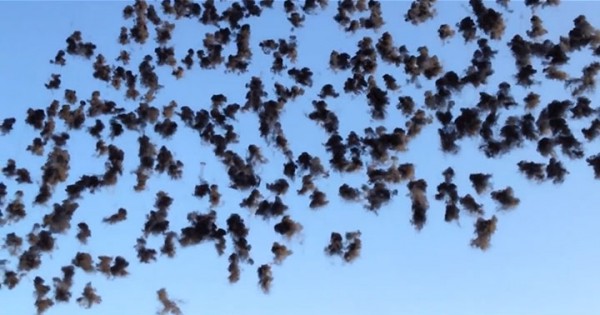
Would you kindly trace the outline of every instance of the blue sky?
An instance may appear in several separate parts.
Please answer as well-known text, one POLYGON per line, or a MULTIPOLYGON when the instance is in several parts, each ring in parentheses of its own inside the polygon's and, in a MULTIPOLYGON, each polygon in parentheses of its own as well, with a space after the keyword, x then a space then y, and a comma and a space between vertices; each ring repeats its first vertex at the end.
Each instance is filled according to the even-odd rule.
MULTIPOLYGON (((330 205, 317 211, 308 208, 308 197, 289 193, 284 197, 292 217, 303 224, 302 234, 288 242, 272 230, 276 220, 264 221, 237 205, 246 195, 229 189, 225 171, 208 147, 188 128, 180 128, 172 140, 164 140, 151 131, 147 133, 158 147, 164 143, 185 165, 183 178, 174 182, 165 175, 154 175, 143 193, 134 193, 132 172, 137 164, 137 134, 130 132, 113 141, 126 152, 123 176, 117 185, 81 199, 69 232, 57 236, 57 251, 42 256, 42 267, 24 276, 15 290, 0 289, 0 314, 35 314, 32 280, 39 274, 50 283, 79 251, 98 255, 124 256, 130 261, 130 275, 123 279, 108 279, 100 274, 88 275, 77 269, 71 304, 57 304, 45 314, 152 314, 159 310, 156 291, 164 286, 185 314, 562 314, 597 314, 600 310, 599 240, 598 182, 584 160, 572 161, 560 156, 570 173, 562 185, 529 182, 517 170, 516 163, 522 159, 545 162, 531 142, 499 159, 487 159, 477 150, 478 140, 462 140, 460 154, 450 155, 440 152, 436 121, 409 145, 409 151, 398 155, 399 161, 415 163, 416 177, 428 180, 429 207, 427 225, 418 233, 410 223, 410 199, 405 184, 398 185, 399 195, 376 215, 337 198, 337 189, 342 182, 357 186, 366 181, 364 175, 332 175, 315 183, 329 195, 330 205), (176 231, 187 225, 186 214, 193 211, 207 212, 209 203, 191 196, 202 175, 209 182, 218 184, 223 195, 221 205, 216 208, 220 226, 232 212, 241 214, 250 230, 254 266, 242 265, 241 281, 232 285, 227 282, 227 255, 218 257, 211 243, 179 249, 175 258, 161 257, 153 264, 139 264, 133 247, 158 191, 165 190, 176 200, 170 210, 171 227, 176 231), (487 217, 498 216, 498 228, 486 253, 469 246, 475 218, 463 212, 459 223, 444 223, 444 204, 433 199, 436 185, 444 180, 441 172, 448 166, 454 167, 459 194, 474 193, 467 176, 475 172, 493 172, 493 189, 512 186, 521 201, 517 209, 503 213, 489 197, 476 197, 484 206, 487 217), (322 253, 332 231, 342 232, 361 230, 363 247, 360 258, 350 264, 322 253), (294 251, 281 266, 273 264, 274 283, 268 296, 259 289, 256 271, 258 265, 272 261, 270 248, 273 241, 284 243, 294 251), (74 302, 90 280, 104 301, 85 311, 74 302), (100 221, 121 207, 128 208, 128 220, 110 227, 100 221), (75 239, 77 222, 89 223, 93 234, 86 246, 75 239)), ((0 74, 1 118, 17 117, 13 133, 1 137, 0 164, 11 158, 30 171, 35 184, 18 185, 10 178, 0 180, 8 185, 8 202, 18 189, 24 190, 27 219, 0 227, 2 236, 13 231, 23 236, 66 195, 60 185, 48 206, 32 205, 45 157, 32 156, 25 148, 37 134, 24 120, 27 108, 46 108, 54 98, 62 101, 63 88, 76 89, 80 99, 89 99, 93 90, 131 110, 138 104, 124 99, 123 94, 92 78, 92 60, 67 56, 67 66, 62 68, 49 63, 59 49, 66 49, 65 39, 76 29, 112 63, 122 48, 117 42, 120 27, 132 23, 121 18, 121 9, 130 2, 0 1, 0 74), (61 73, 61 90, 51 91, 43 88, 51 73, 61 73)), ((357 41, 367 35, 377 40, 385 30, 391 32, 397 45, 405 44, 413 55, 422 44, 441 58, 444 69, 463 73, 477 44, 464 44, 460 34, 443 44, 435 32, 441 23, 453 25, 471 12, 467 2, 443 1, 437 5, 437 17, 416 27, 403 21, 409 1, 382 1, 385 25, 379 32, 360 31, 353 35, 343 32, 332 19, 337 4, 332 0, 327 10, 306 18, 305 27, 294 31, 299 43, 296 67, 310 66, 315 84, 301 98, 286 105, 281 121, 296 156, 306 150, 326 161, 324 131, 306 117, 321 86, 331 82, 339 92, 348 73, 334 73, 326 68, 331 49, 355 54, 357 41)), ((291 28, 278 1, 274 9, 264 11, 260 19, 251 18, 253 58, 249 73, 223 75, 223 68, 200 71, 197 65, 176 82, 166 67, 156 70, 164 87, 152 104, 160 108, 172 100, 195 109, 210 107, 210 95, 224 93, 230 102, 243 103, 250 76, 261 76, 271 98, 274 80, 291 86, 290 78, 269 73, 270 57, 259 49, 258 40, 288 38, 291 28)), ((481 90, 494 94, 500 81, 511 81, 516 69, 506 41, 529 28, 530 10, 520 2, 510 3, 511 13, 503 11, 508 25, 503 40, 490 44, 499 51, 494 63, 495 77, 481 90)), ((371 122, 364 96, 343 95, 327 102, 340 118, 340 132, 360 131, 369 125, 404 126, 406 118, 391 105, 386 122, 371 122)), ((576 16, 586 13, 591 25, 600 25, 600 19, 590 13, 600 8, 596 1, 563 1, 560 7, 536 10, 548 31, 546 38, 555 40, 568 33, 576 16)), ((264 183, 281 177, 282 155, 259 139, 255 114, 239 114, 236 129, 242 139, 233 148, 242 154, 249 143, 258 143, 271 163, 258 168, 264 183)), ((67 147, 71 155, 70 183, 83 174, 104 172, 104 158, 94 158, 94 140, 83 130, 72 132, 67 147)), ((179 60, 191 46, 199 50, 205 32, 216 29, 182 19, 176 23, 173 42, 179 60)), ((380 63, 378 76, 388 72, 396 75, 402 90, 389 94, 393 105, 399 95, 410 95, 420 104, 423 93, 434 85, 421 77, 422 89, 404 83, 403 71, 380 63)), ((543 80, 540 63, 536 61, 540 83, 531 88, 542 96, 542 104, 571 97, 562 84, 543 80)), ((574 52, 566 69, 576 76, 592 60, 590 52, 574 52)), ((479 91, 467 88, 453 96, 458 108, 476 104, 479 91)), ((133 44, 123 48, 132 52, 134 69, 142 56, 154 52, 152 40, 145 46, 133 44)), ((586 157, 600 152, 598 142, 586 144, 586 157)), ((513 96, 520 101, 528 91, 513 84, 513 96)), ((149 237, 149 247, 159 248, 163 238, 149 237)), ((585 123, 575 122, 570 125, 576 136, 585 123)), ((587 95, 595 108, 600 99, 595 95, 587 95)), ((299 190, 299 179, 291 187, 299 190)), ((0 260, 9 254, 2 249, 0 260)))

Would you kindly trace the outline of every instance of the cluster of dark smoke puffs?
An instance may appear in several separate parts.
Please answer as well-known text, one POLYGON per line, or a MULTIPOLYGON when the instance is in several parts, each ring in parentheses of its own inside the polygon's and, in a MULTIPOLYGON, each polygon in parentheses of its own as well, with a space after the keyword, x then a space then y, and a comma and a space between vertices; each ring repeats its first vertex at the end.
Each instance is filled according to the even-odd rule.
MULTIPOLYGON (((328 0, 283 1, 249 0, 228 3, 221 13, 213 1, 163 0, 158 6, 139 0, 123 9, 123 17, 130 25, 121 27, 116 41, 124 47, 112 65, 80 31, 74 31, 66 40, 66 46, 50 61, 58 70, 73 58, 91 60, 94 78, 124 92, 124 99, 140 104, 136 109, 123 108, 94 90, 90 99, 82 100, 76 91, 64 88, 64 101, 53 100, 47 108, 27 110, 24 122, 40 133, 26 148, 32 155, 47 156, 34 204, 49 204, 57 187, 65 187, 68 198, 52 204, 52 211, 25 236, 7 233, 2 247, 18 261, 15 271, 4 267, 3 288, 14 289, 25 274, 41 266, 41 256, 55 249, 55 235, 69 230, 81 196, 115 185, 123 173, 125 151, 109 142, 127 131, 139 132, 135 192, 144 191, 152 174, 166 174, 173 180, 180 179, 185 165, 165 146, 157 147, 144 132, 150 128, 167 140, 183 127, 194 129, 204 143, 211 145, 230 181, 230 187, 245 194, 239 205, 264 219, 275 219, 274 231, 289 240, 303 229, 287 212, 284 196, 292 189, 301 195, 309 195, 311 209, 328 206, 328 196, 314 184, 316 179, 328 179, 330 172, 347 173, 366 172, 368 180, 361 187, 339 184, 339 197, 347 201, 363 203, 366 210, 376 212, 399 194, 394 185, 405 183, 412 205, 412 223, 417 231, 425 227, 429 205, 426 179, 416 178, 412 163, 398 163, 396 157, 427 126, 438 120, 440 147, 444 153, 457 154, 460 139, 480 137, 482 153, 489 158, 500 157, 528 142, 537 143, 537 150, 548 162, 520 161, 516 168, 530 180, 561 183, 569 173, 559 158, 584 159, 584 145, 569 126, 569 120, 594 119, 581 133, 588 143, 600 135, 599 111, 584 94, 593 91, 600 63, 594 61, 585 66, 579 76, 572 76, 560 68, 569 63, 569 54, 587 48, 600 57, 600 32, 590 25, 582 14, 574 19, 571 31, 557 40, 538 40, 547 33, 535 10, 560 4, 558 0, 526 0, 524 4, 532 8, 531 27, 525 34, 512 37, 507 45, 515 59, 514 83, 531 91, 521 101, 512 97, 510 82, 499 83, 496 94, 481 92, 475 106, 456 109, 451 96, 466 87, 483 87, 494 73, 492 63, 497 53, 488 43, 502 39, 506 27, 503 15, 509 12, 509 0, 498 0, 502 13, 487 6, 482 0, 468 1, 473 14, 452 25, 442 24, 434 36, 446 42, 459 33, 464 41, 478 44, 465 72, 444 71, 439 56, 430 54, 427 47, 419 47, 413 55, 405 45, 397 45, 389 32, 377 32, 379 38, 362 37, 354 53, 330 51, 329 70, 350 75, 340 84, 326 84, 320 88, 308 118, 323 128, 329 138, 323 143, 329 155, 328 162, 308 152, 293 153, 280 122, 285 103, 304 95, 313 85, 313 69, 297 66, 297 38, 261 39, 255 48, 250 40, 251 28, 244 20, 281 5, 293 29, 303 27, 307 17, 328 6, 328 0), (254 75, 245 87, 247 91, 245 104, 230 103, 224 94, 212 95, 210 108, 193 109, 173 101, 161 109, 150 105, 162 88, 155 67, 171 67, 174 78, 181 79, 194 68, 209 69, 224 68, 226 73, 247 73, 256 49, 272 58, 271 72, 289 77, 296 83, 290 87, 274 83, 275 97, 270 98, 262 79, 254 75), (387 118, 391 100, 389 96, 401 87, 392 74, 381 75, 383 86, 376 77, 378 62, 397 67, 418 87, 418 79, 435 80, 435 90, 426 90, 422 101, 399 95, 395 106, 406 119, 406 125, 389 130, 379 125, 341 135, 338 117, 326 103, 342 93, 364 96, 374 125, 387 118), (240 154, 227 147, 239 139, 233 124, 239 113, 255 113, 261 138, 285 157, 281 178, 263 186, 273 197, 264 198, 257 166, 269 163, 256 143, 240 154), (70 133, 55 131, 55 120, 62 120, 69 131, 85 130, 95 139, 97 155, 106 157, 105 173, 84 175, 73 181, 69 176, 71 154, 65 148, 70 133), (541 97, 531 89, 535 86, 533 58, 543 60, 545 78, 564 82, 574 98, 550 101, 535 118, 531 110, 541 105, 541 97), (202 49, 175 52, 171 36, 179 19, 192 19, 218 29, 204 35, 202 49), (146 55, 136 68, 126 48, 131 43, 146 44, 151 38, 158 43, 153 55, 146 55), (512 115, 499 123, 500 112, 522 106, 524 115, 512 115), (233 54, 223 54, 227 47, 233 46, 233 54)), ((213 241, 218 255, 224 255, 230 238, 233 250, 228 255, 229 282, 240 280, 240 263, 254 264, 248 239, 249 230, 239 213, 230 214, 223 228, 216 225, 221 194, 219 185, 204 181, 189 190, 195 197, 208 199, 211 206, 206 213, 188 213, 189 226, 177 231, 169 229, 169 210, 173 200, 165 190, 156 193, 154 209, 147 214, 142 233, 134 246, 140 263, 152 263, 160 255, 175 257, 176 249, 213 241), (145 240, 151 235, 165 237, 160 249, 148 248, 145 240)), ((456 172, 450 167, 442 171, 443 181, 436 187, 435 200, 445 203, 445 222, 457 221, 461 210, 477 218, 472 246, 486 251, 497 225, 497 216, 486 217, 478 198, 488 195, 504 210, 515 208, 520 202, 510 185, 494 191, 491 186, 492 173, 475 173, 468 175, 475 193, 461 195, 453 180, 456 172)), ((115 278, 127 276, 129 263, 123 256, 94 256, 80 251, 50 284, 38 276, 33 280, 36 310, 41 314, 57 302, 70 302, 73 277, 77 268, 115 278)), ((364 29, 380 30, 385 24, 379 2, 374 0, 338 0, 334 21, 349 34, 364 29)), ((361 254, 361 231, 332 232, 324 253, 351 262, 361 254)), ((0 182, 0 226, 14 223, 26 217, 24 193, 20 190, 7 202, 7 185, 0 182)), ((415 26, 435 18, 435 0, 415 0, 403 17, 415 26)), ((33 182, 28 170, 10 158, 2 169, 3 175, 19 184, 33 182)), ((89 282, 76 301, 87 308, 103 301, 89 282)), ((270 262, 257 267, 260 288, 268 292, 273 279, 270 262)), ((178 314, 182 312, 163 288, 156 293, 165 313, 178 314)), ((282 263, 292 252, 285 244, 272 243, 273 263, 282 263)), ((127 219, 127 209, 121 208, 103 219, 106 224, 116 224, 127 219)), ((84 245, 92 233, 87 223, 79 222, 77 238, 84 245)), ((61 89, 61 73, 51 73, 46 89, 61 89)), ((2 134, 8 134, 19 120, 6 117, 0 127, 2 134)), ((600 154, 585 159, 600 179, 600 154)))

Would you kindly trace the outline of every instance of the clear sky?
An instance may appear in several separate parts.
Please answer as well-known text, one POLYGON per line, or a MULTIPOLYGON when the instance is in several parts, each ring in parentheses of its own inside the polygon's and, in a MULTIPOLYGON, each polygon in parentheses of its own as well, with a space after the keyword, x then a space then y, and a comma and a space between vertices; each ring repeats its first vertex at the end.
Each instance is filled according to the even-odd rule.
MULTIPOLYGON (((152 314, 161 309, 155 292, 164 287, 179 304, 184 314, 377 314, 381 315, 412 314, 598 314, 600 310, 599 184, 585 160, 572 161, 558 153, 570 172, 562 185, 529 182, 518 171, 516 164, 519 160, 548 161, 536 152, 534 142, 498 159, 486 159, 477 148, 480 140, 463 140, 457 156, 440 152, 436 121, 409 145, 409 151, 398 155, 399 161, 414 163, 417 177, 428 180, 429 207, 427 225, 418 233, 410 223, 411 211, 406 183, 398 185, 399 194, 376 215, 363 209, 362 205, 343 202, 337 195, 338 186, 345 182, 357 187, 366 181, 365 175, 332 175, 315 183, 329 195, 329 206, 311 211, 308 197, 294 194, 301 184, 297 179, 284 199, 292 217, 304 226, 302 234, 288 242, 272 230, 276 220, 266 221, 237 206, 246 195, 228 188, 226 172, 209 147, 189 128, 180 128, 172 140, 164 140, 149 129, 147 134, 157 146, 164 144, 185 164, 183 178, 174 182, 165 175, 153 175, 145 192, 133 192, 135 177, 131 174, 138 162, 137 134, 129 131, 112 142, 125 151, 124 173, 116 186, 83 196, 68 232, 57 236, 57 250, 42 256, 42 268, 26 274, 15 289, 0 288, 0 315, 34 314, 33 280, 37 274, 50 283, 79 251, 97 255, 124 256, 130 263, 128 278, 108 279, 99 273, 90 275, 77 268, 70 304, 58 303, 45 314, 152 314), (170 212, 171 227, 175 232, 187 225, 186 214, 192 211, 208 212, 209 202, 191 196, 201 177, 219 185, 223 198, 217 210, 220 227, 231 213, 240 213, 249 228, 254 266, 243 264, 240 282, 228 284, 227 255, 218 257, 211 243, 179 249, 173 260, 161 255, 156 263, 140 264, 133 248, 158 191, 165 190, 175 200, 170 212), (434 200, 435 188, 443 180, 442 171, 452 165, 460 195, 475 194, 468 180, 469 173, 492 172, 494 190, 512 186, 521 203, 517 209, 502 213, 488 195, 475 198, 484 205, 485 217, 498 216, 498 228, 486 253, 470 246, 475 218, 463 212, 458 223, 444 223, 444 203, 434 200), (362 231, 362 256, 351 264, 323 253, 331 232, 362 231), (281 265, 273 265, 274 282, 269 295, 259 290, 256 267, 272 261, 271 242, 283 242, 294 251, 281 265), (90 280, 102 297, 102 303, 84 311, 75 301, 90 280), (128 220, 109 227, 101 220, 121 207, 128 208, 128 220), (86 246, 75 239, 77 222, 88 222, 93 233, 86 246)), ((120 26, 131 26, 132 21, 122 19, 122 8, 130 2, 0 1, 0 118, 17 117, 17 122, 10 135, 1 136, 0 166, 10 158, 29 170, 35 183, 18 185, 13 179, 0 178, 8 187, 7 201, 13 200, 15 191, 22 190, 28 215, 24 220, 0 227, 2 237, 11 231, 23 236, 65 196, 64 185, 59 185, 47 206, 33 205, 45 159, 24 150, 39 133, 24 122, 27 108, 46 108, 54 98, 63 102, 63 88, 75 89, 80 99, 89 99, 93 90, 131 111, 138 106, 104 83, 92 78, 92 60, 67 55, 67 67, 58 67, 49 63, 59 49, 66 49, 65 39, 75 30, 81 30, 84 41, 92 41, 111 64, 123 48, 133 53, 130 67, 136 70, 142 55, 153 54, 154 44, 120 46, 117 41, 120 26), (53 72, 62 74, 60 90, 48 90, 44 87, 53 72)), ((331 82, 340 93, 349 72, 333 73, 327 67, 331 50, 355 54, 357 41, 367 35, 377 40, 385 30, 391 33, 397 46, 404 44, 413 55, 424 44, 441 59, 444 69, 463 74, 477 43, 465 44, 459 33, 445 44, 437 36, 437 28, 444 22, 453 26, 472 11, 466 1, 440 1, 435 18, 417 27, 403 21, 410 1, 381 1, 386 24, 381 30, 344 33, 333 19, 337 2, 331 0, 328 9, 306 17, 305 27, 292 31, 299 41, 297 66, 313 69, 313 88, 307 88, 303 97, 286 104, 281 122, 296 156, 306 150, 328 161, 324 146, 326 132, 307 118, 321 86, 331 82)), ((286 38, 292 34, 279 0, 273 9, 264 11, 260 19, 250 17, 253 58, 248 74, 224 74, 222 66, 214 70, 200 70, 197 64, 178 81, 171 76, 169 67, 157 67, 162 88, 153 104, 160 108, 172 100, 197 110, 210 107, 210 95, 224 93, 230 102, 243 103, 250 76, 260 76, 271 99, 273 82, 292 85, 289 76, 270 73, 270 55, 264 55, 258 46, 259 40, 286 38)), ((364 96, 343 95, 326 101, 339 116, 341 135, 370 126, 404 127, 406 119, 394 106, 399 95, 410 95, 421 105, 424 91, 434 88, 433 83, 421 78, 422 89, 404 83, 404 70, 380 63, 377 74, 382 86, 381 74, 389 72, 397 78, 402 90, 391 93, 387 121, 371 121, 364 96)), ((456 108, 476 105, 479 91, 496 92, 499 81, 511 82, 516 70, 507 42, 516 33, 525 34, 532 12, 521 2, 510 3, 511 14, 490 1, 485 3, 503 12, 508 27, 502 41, 491 41, 491 46, 499 51, 494 62, 495 76, 480 91, 468 88, 454 95, 456 108)), ((592 13, 600 10, 597 1, 563 1, 561 6, 536 9, 553 41, 567 34, 578 14, 585 14, 592 25, 600 26, 600 18, 592 13)), ((259 138, 256 114, 243 113, 235 124, 241 143, 231 146, 243 156, 248 143, 260 144, 270 162, 258 168, 264 184, 281 177, 283 157, 259 138)), ((85 174, 104 172, 105 157, 94 157, 95 141, 85 130, 73 131, 67 145, 71 158, 68 184, 85 174)), ((176 22, 173 41, 178 59, 183 58, 188 48, 201 49, 204 34, 216 28, 183 19, 176 22)), ((572 97, 561 83, 544 80, 539 61, 534 61, 540 83, 530 88, 542 96, 542 104, 572 97)), ((588 50, 572 54, 567 69, 575 76, 593 60, 588 50)), ((586 157, 600 152, 598 142, 586 143, 586 157)), ((513 96, 520 102, 528 90, 513 84, 513 96)), ((589 122, 572 122, 571 129, 582 140, 579 130, 589 122)), ((163 238, 149 237, 149 247, 159 248, 163 238)), ((598 94, 588 94, 593 106, 598 107, 598 94)), ((523 114, 522 104, 510 114, 523 114)), ((8 252, 0 249, 0 259, 8 258, 8 252)), ((17 268, 14 257, 6 268, 17 268)), ((65 129, 57 119, 57 132, 65 129)), ((87 119, 85 125, 92 126, 94 119, 87 119)))

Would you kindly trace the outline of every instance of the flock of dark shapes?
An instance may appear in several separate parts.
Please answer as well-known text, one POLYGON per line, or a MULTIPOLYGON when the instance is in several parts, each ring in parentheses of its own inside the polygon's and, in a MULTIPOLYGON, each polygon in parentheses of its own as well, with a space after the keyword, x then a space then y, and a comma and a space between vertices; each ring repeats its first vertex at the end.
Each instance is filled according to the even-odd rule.
MULTIPOLYGON (((246 73, 253 57, 250 25, 243 22, 276 5, 273 0, 230 2, 220 14, 214 1, 163 0, 159 7, 139 0, 123 9, 123 17, 133 25, 121 27, 117 41, 125 47, 131 43, 146 44, 155 28, 156 55, 146 55, 136 69, 127 67, 132 61, 128 50, 121 50, 115 66, 76 30, 66 40, 67 46, 49 62, 57 66, 66 66, 71 58, 93 59, 93 77, 125 92, 125 98, 140 105, 134 110, 123 108, 94 91, 89 100, 81 100, 76 91, 64 89, 64 103, 56 99, 45 109, 27 109, 25 123, 41 133, 26 147, 33 155, 47 155, 35 204, 48 204, 57 186, 64 184, 68 198, 52 204, 52 211, 23 238, 11 232, 5 235, 3 247, 19 261, 16 271, 5 269, 2 286, 12 290, 26 273, 40 267, 42 254, 55 249, 55 235, 71 229, 71 219, 82 196, 116 184, 123 173, 124 151, 102 136, 107 128, 111 140, 128 131, 140 132, 135 191, 143 191, 153 173, 166 174, 173 180, 181 178, 184 166, 166 146, 156 147, 144 132, 150 125, 159 136, 169 139, 183 126, 196 130, 203 142, 211 145, 227 172, 231 188, 248 194, 238 205, 265 219, 277 218, 274 231, 289 240, 302 230, 302 225, 291 218, 283 198, 297 182, 300 186, 295 193, 309 196, 311 209, 327 206, 329 197, 317 187, 314 180, 331 176, 321 159, 307 152, 293 154, 279 120, 286 103, 304 94, 313 84, 313 71, 306 67, 294 67, 298 53, 296 37, 260 40, 258 49, 272 58, 271 72, 288 76, 297 84, 290 87, 274 83, 275 98, 270 99, 261 78, 253 76, 248 84, 245 104, 230 103, 223 93, 211 96, 211 108, 195 110, 172 101, 161 109, 150 104, 162 87, 155 66, 169 66, 177 80, 193 68, 212 69, 224 66, 227 73, 246 73), (286 158, 281 178, 264 185, 274 198, 264 198, 260 189, 261 179, 255 168, 268 162, 257 144, 248 145, 245 157, 227 147, 239 139, 233 124, 239 112, 257 114, 260 136, 286 158), (68 184, 71 154, 65 148, 70 133, 55 131, 55 119, 61 119, 70 131, 86 129, 95 140, 97 155, 107 157, 104 174, 88 174, 68 184), (176 21, 185 17, 219 29, 205 34, 202 50, 189 49, 180 57, 169 44, 176 25, 168 20, 176 21), (232 43, 235 53, 225 56, 222 52, 232 43)), ((486 6, 482 0, 468 1, 473 14, 452 25, 440 25, 437 36, 446 42, 458 33, 464 41, 478 44, 469 66, 462 75, 453 71, 445 72, 438 57, 429 53, 428 47, 419 47, 414 56, 405 45, 397 46, 389 32, 383 32, 378 40, 367 36, 358 41, 356 53, 332 51, 329 57, 329 70, 351 74, 342 85, 326 84, 321 87, 308 118, 324 129, 328 136, 325 146, 331 171, 342 173, 365 171, 369 181, 360 187, 340 184, 339 197, 349 202, 363 202, 366 210, 376 212, 398 195, 394 185, 405 182, 412 205, 411 222, 418 231, 427 223, 427 181, 416 178, 413 163, 398 164, 395 154, 407 150, 409 143, 437 118, 441 151, 452 154, 458 153, 460 139, 480 137, 482 152, 489 158, 500 157, 528 141, 536 142, 539 155, 549 158, 548 162, 520 161, 517 169, 532 181, 563 182, 568 173, 555 149, 570 159, 584 159, 584 147, 567 122, 599 115, 585 94, 594 89, 600 62, 590 62, 578 77, 572 77, 560 68, 569 62, 569 54, 585 48, 600 57, 600 32, 589 24, 584 15, 576 17, 571 32, 555 41, 538 39, 547 33, 540 17, 532 13, 530 30, 524 36, 516 35, 508 41, 517 69, 514 77, 516 85, 531 88, 536 82, 532 58, 542 59, 546 79, 563 81, 576 100, 553 100, 535 118, 530 111, 540 105, 540 95, 532 91, 521 101, 513 99, 509 82, 500 83, 495 94, 480 92, 476 106, 457 109, 451 95, 467 87, 482 87, 493 73, 492 63, 497 53, 488 43, 502 39, 506 28, 502 13, 486 6), (375 76, 379 61, 404 70, 409 82, 419 87, 419 77, 435 81, 436 91, 426 90, 422 103, 409 96, 399 96, 396 107, 407 119, 405 128, 371 127, 342 136, 339 131, 339 119, 326 102, 345 93, 365 96, 373 122, 384 121, 390 108, 390 93, 399 90, 400 84, 391 73, 382 75, 384 86, 379 85, 375 76), (501 111, 523 106, 526 114, 507 117, 503 124, 498 121, 501 111)), ((190 191, 195 197, 208 199, 212 208, 205 213, 188 213, 189 225, 178 232, 169 228, 169 209, 174 200, 164 190, 156 193, 155 209, 147 214, 142 234, 134 246, 140 263, 152 263, 159 255, 176 256, 176 245, 184 247, 212 241, 219 255, 225 254, 229 237, 234 247, 228 258, 229 282, 240 280, 240 263, 254 264, 248 239, 249 230, 239 213, 230 214, 224 227, 217 226, 217 208, 221 195, 219 185, 202 181, 190 191), (158 250, 147 247, 148 236, 164 236, 164 245, 158 250)), ((461 209, 477 218, 472 246, 485 251, 496 228, 497 216, 485 218, 484 208, 475 198, 487 194, 505 211, 520 204, 511 187, 491 191, 492 174, 476 173, 468 175, 475 193, 461 195, 453 181, 456 172, 450 167, 442 171, 443 181, 436 188, 435 200, 445 202, 445 222, 458 220, 461 209)), ((69 302, 76 267, 88 273, 99 272, 113 278, 127 276, 129 263, 123 256, 99 256, 95 260, 89 253, 78 252, 60 276, 52 279, 54 291, 40 276, 34 279, 36 310, 41 314, 57 302, 69 302)), ((373 0, 339 0, 334 20, 348 33, 366 29, 379 30, 385 23, 379 1, 373 0)), ((344 233, 333 232, 324 253, 351 262, 361 254, 360 230, 344 233)), ((306 16, 328 5, 328 0, 280 1, 293 30, 307 23, 306 16)), ((0 182, 0 202, 6 205, 0 213, 0 226, 16 222, 27 216, 21 189, 6 203, 7 186, 0 182)), ((415 26, 433 19, 436 14, 435 0, 414 0, 404 18, 415 26)), ((33 183, 28 170, 10 158, 1 172, 19 184, 33 183)), ((76 301, 87 308, 103 301, 89 282, 76 301)), ((261 264, 257 270, 260 287, 267 293, 273 280, 271 264, 261 264)), ((293 252, 285 245, 274 241, 271 249, 274 264, 281 264, 293 252)), ((182 313, 163 288, 156 293, 165 313, 182 313)), ((588 142, 600 135, 599 117, 580 131, 588 142)), ((127 209, 121 208, 102 220, 113 225, 127 219, 127 209)), ((84 245, 93 233, 85 222, 79 222, 77 238, 84 245)), ((525 0, 525 4, 533 9, 560 4, 558 0, 525 0)), ((53 73, 45 85, 46 89, 61 89, 61 74, 53 73)), ((600 154, 585 159, 600 179, 600 154)), ((1 134, 8 134, 18 119, 6 118, 0 126, 1 134)), ((507 0, 497 2, 509 13, 507 0)))

